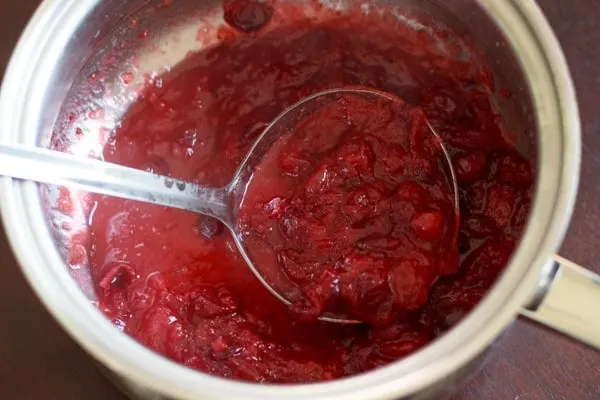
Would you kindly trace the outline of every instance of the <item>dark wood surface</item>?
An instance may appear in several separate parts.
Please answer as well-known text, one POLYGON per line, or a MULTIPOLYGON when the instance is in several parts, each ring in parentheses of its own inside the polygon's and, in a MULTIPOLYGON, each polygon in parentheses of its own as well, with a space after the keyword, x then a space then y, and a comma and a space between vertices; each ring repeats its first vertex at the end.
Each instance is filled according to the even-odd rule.
MULTIPOLYGON (((63 332, 46 312, 22 277, 4 237, 0 233, 0 400, 125 400, 123 396, 97 372, 89 357, 63 332)), ((504 337, 487 367, 459 392, 453 400, 600 400, 600 353, 522 321, 517 321, 504 337)), ((600 221, 600 148, 600 26, 595 26, 600 17, 600 0, 538 0, 554 28, 565 50, 576 84, 583 124, 583 160, 581 186, 575 216, 560 254, 600 272, 600 231, 596 228, 600 221)), ((3 69, 20 32, 40 0, 0 0, 0 69, 3 69)))

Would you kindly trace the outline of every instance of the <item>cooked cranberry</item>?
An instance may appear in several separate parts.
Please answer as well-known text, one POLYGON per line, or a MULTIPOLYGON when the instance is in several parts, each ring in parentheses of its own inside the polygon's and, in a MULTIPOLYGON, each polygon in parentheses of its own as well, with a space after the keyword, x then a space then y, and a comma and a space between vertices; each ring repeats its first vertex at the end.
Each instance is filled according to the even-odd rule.
POLYGON ((497 226, 503 228, 507 226, 515 210, 516 204, 516 198, 517 194, 511 186, 494 184, 488 188, 483 214, 489 217, 495 222, 497 226))
POLYGON ((391 360, 396 360, 414 352, 428 343, 431 339, 431 335, 422 330, 420 331, 414 331, 405 333, 395 339, 384 342, 377 345, 377 354, 391 360))
POLYGON ((216 317, 221 315, 233 313, 237 310, 237 305, 229 292, 225 289, 205 286, 200 288, 199 289, 196 297, 191 300, 187 306, 188 317, 192 323, 201 323, 202 320, 216 317))
POLYGON ((378 205, 381 198, 383 195, 373 188, 369 187, 360 187, 349 193, 346 207, 343 211, 350 221, 352 225, 365 221, 368 218, 376 214, 378 205))
POLYGON ((426 313, 435 319, 436 333, 440 334, 450 328, 461 320, 481 300, 484 295, 486 290, 483 282, 477 284, 475 280, 471 282, 466 282, 459 278, 453 282, 443 282, 432 289, 430 299, 426 313))
POLYGON ((412 310, 418 308, 426 302, 428 295, 429 288, 432 283, 432 278, 435 274, 433 265, 421 265, 415 260, 408 259, 404 260, 401 259, 396 261, 392 261, 393 265, 390 276, 390 284, 394 291, 396 303, 401 304, 404 310, 412 310))
POLYGON ((496 234, 496 227, 494 222, 495 221, 484 215, 479 215, 475 214, 462 218, 462 231, 465 232, 468 238, 479 239, 485 238, 492 237, 496 234))
POLYGON ((507 238, 498 240, 490 240, 485 242, 477 249, 472 252, 465 260, 462 267, 466 275, 465 281, 469 283, 480 283, 491 284, 496 277, 501 271, 508 261, 512 254, 515 244, 513 240, 507 238))
POLYGON ((461 184, 469 184, 479 179, 486 174, 487 164, 488 162, 486 153, 482 151, 476 151, 470 153, 458 156, 453 160, 453 164, 457 181, 461 184))
POLYGON ((73 208, 74 206, 68 189, 61 186, 58 199, 56 203, 57 209, 61 212, 69 216, 73 216, 73 208))
POLYGON ((416 213, 411 220, 411 227, 421 239, 431 241, 435 241, 439 239, 443 230, 443 220, 444 218, 441 212, 433 210, 431 211, 424 211, 416 213))
POLYGON ((310 166, 310 162, 304 158, 299 154, 293 150, 288 153, 282 153, 280 157, 281 167, 284 172, 290 176, 295 177, 302 173, 310 166))
POLYGON ((527 161, 517 154, 514 154, 503 157, 498 161, 497 168, 497 173, 500 181, 507 184, 519 187, 529 187, 532 185, 533 179, 531 167, 527 161))
POLYGON ((530 198, 523 198, 518 204, 517 209, 513 215, 512 228, 516 231, 520 232, 523 228, 528 219, 530 208, 530 198))
POLYGON ((481 185, 474 185, 469 187, 465 193, 463 207, 471 213, 478 213, 483 209, 486 193, 486 189, 481 185))
POLYGON ((305 281, 310 278, 311 271, 304 268, 300 268, 295 260, 299 257, 296 251, 289 249, 291 250, 283 250, 277 254, 278 260, 278 264, 286 275, 295 281, 301 282, 305 281))
POLYGON ((490 144, 490 137, 489 133, 483 130, 477 129, 465 129, 467 130, 456 132, 458 133, 447 138, 448 143, 455 147, 466 151, 470 151, 489 148, 490 144))

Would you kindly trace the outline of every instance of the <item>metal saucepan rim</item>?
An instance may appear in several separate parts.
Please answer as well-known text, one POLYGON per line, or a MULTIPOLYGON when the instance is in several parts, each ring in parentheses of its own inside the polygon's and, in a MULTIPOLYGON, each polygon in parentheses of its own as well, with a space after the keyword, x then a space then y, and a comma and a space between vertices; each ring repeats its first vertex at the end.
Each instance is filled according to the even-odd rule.
MULTIPOLYGON (((529 224, 521 243, 505 273, 490 293, 472 313, 452 331, 423 350, 397 363, 363 375, 331 382, 307 385, 257 385, 220 379, 193 371, 159 356, 118 331, 86 298, 70 276, 46 229, 36 184, 19 182, 6 178, 0 180, 0 210, 11 245, 29 282, 48 309, 65 329, 88 351, 112 370, 149 388, 172 397, 192 400, 200 394, 207 399, 294 399, 309 398, 332 399, 389 399, 413 393, 451 374, 486 348, 512 320, 533 289, 541 270, 562 239, 572 212, 579 174, 580 130, 575 95, 564 58, 550 28, 534 2, 529 0, 478 0, 495 17, 516 49, 529 78, 533 93, 546 93, 535 98, 539 128, 560 130, 562 143, 546 143, 540 148, 538 186, 529 224)), ((19 42, 6 74, 0 99, 0 140, 34 144, 38 126, 32 115, 39 115, 41 101, 36 94, 48 89, 43 83, 60 53, 56 53, 100 0, 46 0, 38 10, 19 42)))

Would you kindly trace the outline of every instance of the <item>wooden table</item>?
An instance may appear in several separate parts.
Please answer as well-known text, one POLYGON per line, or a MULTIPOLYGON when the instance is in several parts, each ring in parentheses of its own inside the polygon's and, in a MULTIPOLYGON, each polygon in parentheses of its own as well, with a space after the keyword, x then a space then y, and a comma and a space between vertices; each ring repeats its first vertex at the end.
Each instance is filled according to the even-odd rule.
MULTIPOLYGON (((57 325, 47 313, 25 282, 7 244, 4 235, 0 233, 0 399, 13 400, 126 400, 123 396, 97 372, 90 359, 57 325)), ((462 389, 453 400, 600 400, 600 353, 522 321, 517 321, 501 342, 497 351, 484 370, 462 389)), ((600 231, 596 226, 600 221, 600 158, 596 154, 600 149, 600 27, 596 27, 600 11, 600 0, 538 0, 554 28, 565 50, 576 83, 583 125, 583 155, 582 180, 576 212, 561 254, 600 272, 600 231)), ((4 66, 24 24, 38 4, 40 0, 0 0, 0 66, 4 66)))

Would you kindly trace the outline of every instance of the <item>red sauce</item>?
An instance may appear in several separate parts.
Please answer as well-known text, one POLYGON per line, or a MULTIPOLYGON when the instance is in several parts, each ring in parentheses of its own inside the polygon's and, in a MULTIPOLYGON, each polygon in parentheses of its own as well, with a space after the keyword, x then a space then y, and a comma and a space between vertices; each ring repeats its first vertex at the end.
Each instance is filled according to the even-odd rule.
POLYGON ((428 127, 423 111, 398 99, 354 93, 327 95, 303 105, 303 114, 293 111, 283 121, 293 120, 296 126, 273 145, 259 164, 250 181, 240 213, 240 227, 244 243, 253 262, 277 291, 286 289, 285 297, 294 299, 292 310, 304 319, 314 319, 325 313, 332 313, 385 327, 426 303, 431 285, 440 277, 454 273, 458 270, 458 253, 456 244, 457 216, 445 161, 437 138, 428 127))
MULTIPOLYGON (((336 145, 323 156, 297 154, 302 147, 293 139, 271 152, 265 163, 273 163, 272 174, 285 177, 280 184, 266 183, 268 173, 257 175, 250 195, 264 203, 272 196, 255 189, 288 193, 284 202, 269 200, 269 209, 279 217, 270 220, 263 209, 245 214, 259 220, 248 233, 258 243, 282 243, 280 260, 300 263, 286 271, 298 282, 319 283, 328 267, 328 252, 317 247, 320 239, 332 240, 332 259, 350 267, 347 282, 364 284, 358 291, 346 290, 348 309, 375 324, 341 326, 298 318, 261 286, 237 252, 229 232, 213 219, 181 211, 99 196, 86 245, 100 308, 116 325, 142 343, 173 360, 214 375, 257 382, 315 382, 357 374, 397 360, 421 348, 452 326, 480 300, 509 259, 528 213, 532 176, 530 165, 504 138, 500 122, 490 102, 491 76, 477 54, 444 28, 416 29, 385 14, 340 13, 318 8, 307 15, 298 6, 278 6, 263 12, 251 9, 225 19, 235 22, 227 41, 191 56, 162 77, 160 86, 149 87, 122 120, 114 140, 105 147, 104 159, 217 187, 227 183, 261 129, 288 105, 320 89, 358 84, 397 94, 410 104, 403 119, 422 128, 422 118, 415 107, 420 107, 450 149, 460 185, 461 219, 458 235, 459 267, 452 253, 452 228, 447 193, 441 188, 438 167, 427 163, 428 141, 415 141, 416 148, 405 154, 403 145, 411 131, 408 127, 397 137, 368 123, 365 132, 358 130, 330 136, 323 128, 310 133, 318 146, 336 145), (257 235, 260 226, 290 226, 267 238, 257 235), (353 222, 343 234, 332 238, 329 230, 341 220, 353 222), (372 300, 381 314, 372 318, 362 313, 372 300), (405 169, 415 175, 405 184, 394 171, 405 169), (317 214, 328 220, 322 227, 308 226, 317 214), (344 177, 319 180, 324 168, 344 177), (391 220, 406 221, 396 232, 385 225, 391 220), (290 187, 289 173, 302 179, 298 188, 290 187), (309 261, 313 255, 319 262, 312 279, 309 261), (358 174, 352 185, 346 185, 348 174, 358 174), (299 245, 294 235, 303 236, 307 243, 299 245), (365 281, 353 272, 366 270, 365 281), (407 258, 404 249, 414 250, 413 258, 407 258), (377 147, 378 134, 386 136, 377 147), (290 223, 296 214, 299 226, 290 223)), ((307 309, 314 314, 316 301, 307 309)), ((330 133, 339 132, 335 123, 330 133)))

